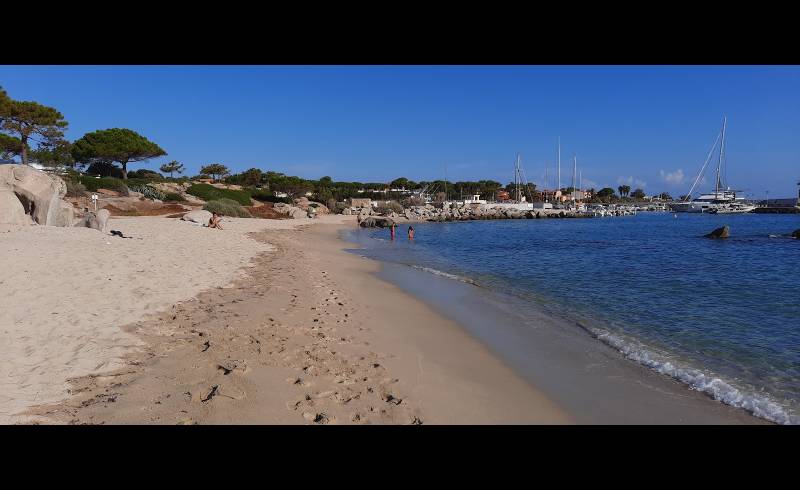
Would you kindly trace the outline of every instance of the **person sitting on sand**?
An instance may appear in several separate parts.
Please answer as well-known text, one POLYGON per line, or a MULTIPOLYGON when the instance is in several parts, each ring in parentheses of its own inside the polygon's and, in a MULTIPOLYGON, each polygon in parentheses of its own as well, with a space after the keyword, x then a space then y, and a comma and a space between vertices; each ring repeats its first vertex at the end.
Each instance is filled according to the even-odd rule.
POLYGON ((414 238, 414 230, 413 226, 409 226, 408 231, 408 238, 409 240, 413 240, 414 238))
POLYGON ((216 228, 222 230, 221 223, 221 216, 214 212, 211 217, 209 221, 208 226, 210 228, 216 228))

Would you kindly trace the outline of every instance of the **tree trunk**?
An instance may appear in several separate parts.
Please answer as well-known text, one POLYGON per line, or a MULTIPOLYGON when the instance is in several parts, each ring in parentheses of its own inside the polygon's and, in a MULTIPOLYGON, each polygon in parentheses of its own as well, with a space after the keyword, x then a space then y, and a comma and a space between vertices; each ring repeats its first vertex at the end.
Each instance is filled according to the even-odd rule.
POLYGON ((23 134, 22 134, 20 138, 22 143, 21 156, 22 163, 23 165, 27 165, 28 161, 27 148, 27 142, 28 136, 23 134))
POLYGON ((127 180, 127 162, 121 162, 122 166, 122 170, 123 180, 127 180))

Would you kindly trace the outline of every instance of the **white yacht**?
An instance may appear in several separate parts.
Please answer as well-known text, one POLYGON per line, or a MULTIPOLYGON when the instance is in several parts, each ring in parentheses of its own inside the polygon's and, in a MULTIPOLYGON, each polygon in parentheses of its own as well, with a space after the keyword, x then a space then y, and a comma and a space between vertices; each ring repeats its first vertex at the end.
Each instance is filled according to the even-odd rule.
POLYGON ((732 190, 729 186, 724 185, 725 143, 725 135, 727 118, 724 118, 722 128, 709 153, 707 158, 688 193, 682 201, 670 204, 671 209, 675 212, 704 213, 718 212, 725 213, 744 213, 752 211, 755 207, 743 197, 736 194, 741 191, 732 190), (719 143, 718 163, 716 171, 715 188, 713 192, 702 194, 698 198, 691 199, 692 194, 700 181, 719 143))
POLYGON ((726 204, 722 204, 710 210, 709 213, 716 214, 742 214, 751 212, 755 209, 755 205, 744 202, 733 201, 726 204))

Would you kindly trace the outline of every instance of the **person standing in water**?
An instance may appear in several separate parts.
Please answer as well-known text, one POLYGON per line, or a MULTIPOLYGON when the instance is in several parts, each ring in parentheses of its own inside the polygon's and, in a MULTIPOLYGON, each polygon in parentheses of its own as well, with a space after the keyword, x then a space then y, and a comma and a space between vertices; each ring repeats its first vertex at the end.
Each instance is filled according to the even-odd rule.
POLYGON ((396 225, 393 221, 390 227, 390 229, 391 240, 395 240, 396 225))
POLYGON ((409 240, 413 240, 414 238, 414 230, 413 226, 409 226, 408 231, 408 238, 409 240))

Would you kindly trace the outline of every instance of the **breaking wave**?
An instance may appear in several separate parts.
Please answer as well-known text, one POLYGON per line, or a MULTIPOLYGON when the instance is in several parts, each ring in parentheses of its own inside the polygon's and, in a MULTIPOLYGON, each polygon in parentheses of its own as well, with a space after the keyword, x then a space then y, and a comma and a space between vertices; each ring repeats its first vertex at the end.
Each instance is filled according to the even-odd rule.
POLYGON ((697 369, 686 366, 681 366, 674 361, 647 348, 639 343, 600 329, 586 329, 594 336, 602 342, 617 350, 627 358, 639 363, 661 374, 669 376, 687 385, 692 389, 700 391, 725 404, 746 410, 756 416, 782 425, 795 425, 800 424, 800 417, 790 413, 782 406, 764 395, 746 392, 717 377, 706 374, 697 369))

